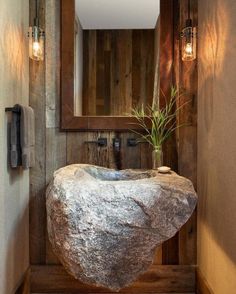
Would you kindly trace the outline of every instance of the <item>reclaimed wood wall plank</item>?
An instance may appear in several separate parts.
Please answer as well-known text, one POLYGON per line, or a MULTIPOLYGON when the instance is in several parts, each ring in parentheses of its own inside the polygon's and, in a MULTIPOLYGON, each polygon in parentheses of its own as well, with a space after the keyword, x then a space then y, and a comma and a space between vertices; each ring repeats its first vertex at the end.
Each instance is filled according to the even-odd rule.
MULTIPOLYGON (((46 186, 49 184, 53 177, 53 173, 58 169, 65 166, 66 164, 66 135, 63 133, 59 132, 59 128, 47 128, 46 131, 46 186)), ((59 261, 53 252, 52 249, 51 245, 48 238, 47 229, 45 230, 46 238, 46 263, 49 264, 57 264, 61 263, 59 261)))
POLYGON ((141 30, 133 30, 132 39, 133 46, 132 47, 132 57, 133 55, 132 62, 132 107, 135 107, 139 105, 139 102, 141 98, 141 86, 140 82, 141 78, 141 68, 140 64, 141 58, 141 48, 140 44, 141 36, 141 30))
POLYGON ((60 30, 57 29, 60 25, 60 1, 56 1, 45 1, 45 33, 48 37, 45 43, 45 92, 46 114, 46 128, 58 128, 59 130, 60 124, 60 61, 60 30))
MULTIPOLYGON (((189 101, 186 107, 181 110, 178 119, 178 124, 189 124, 189 125, 178 130, 178 170, 179 174, 188 178, 191 180, 196 188, 197 184, 197 87, 198 81, 197 64, 197 60, 190 62, 183 62, 179 56, 178 72, 177 77, 179 77, 179 84, 183 92, 179 102, 180 105, 189 101)), ((197 221, 196 210, 191 218, 179 233, 179 260, 180 264, 196 264, 197 240, 196 241, 197 231, 197 221)), ((187 6, 188 8, 188 0, 181 0, 179 3, 180 18, 179 16, 179 28, 182 29, 185 25, 185 21, 188 15, 187 6)), ((191 0, 191 15, 194 25, 197 26, 197 12, 198 8, 196 0, 191 0)), ((181 42, 175 44, 178 46, 176 50, 180 50, 181 42)))
POLYGON ((88 145, 84 143, 89 140, 88 139, 88 133, 86 132, 76 133, 78 132, 70 132, 72 133, 67 133, 67 165, 72 164, 78 163, 82 163, 83 164, 88 162, 88 145))
POLYGON ((154 35, 154 82, 153 99, 156 104, 159 100, 160 90, 160 17, 159 15, 156 25, 154 35))
MULTIPOLYGON (((35 167, 30 170, 30 193, 29 212, 30 226, 29 230, 30 246, 30 260, 31 264, 41 264, 45 263, 46 253, 46 240, 45 236, 46 220, 45 194, 46 182, 46 164, 45 160, 46 140, 46 135, 45 88, 45 64, 42 62, 37 62, 30 60, 29 70, 30 72, 29 89, 30 99, 29 104, 35 111, 35 127, 37 131, 35 147, 36 160, 35 167)), ((44 2, 41 1, 39 17, 42 28, 46 27, 45 26, 44 2)), ((32 21, 35 10, 34 0, 30 0, 31 11, 30 9, 30 19, 32 21)))
MULTIPOLYGON (((66 165, 66 134, 61 132, 59 128, 60 124, 60 33, 58 29, 60 22, 60 2, 56 1, 44 1, 45 9, 45 20, 46 24, 45 28, 45 32, 48 37, 45 46, 45 50, 47 53, 45 56, 45 101, 44 99, 46 116, 46 134, 45 132, 46 140, 45 154, 46 178, 46 187, 52 179, 54 171, 66 165)), ((47 229, 45 227, 46 251, 46 264, 59 264, 59 261, 52 251, 51 245, 48 239, 47 229)))
MULTIPOLYGON (((99 147, 97 144, 93 143, 88 143, 88 162, 86 163, 99 166, 109 167, 109 151, 108 146, 104 147, 99 147)), ((104 132, 91 132, 89 133, 88 134, 88 141, 93 141, 97 142, 99 138, 108 138, 108 133, 104 132)))
MULTIPOLYGON (((174 34, 173 17, 174 13, 173 8, 174 0, 168 0, 164 1, 161 1, 160 10, 161 11, 160 16, 160 45, 160 87, 161 91, 160 100, 160 105, 162 108, 165 104, 166 99, 170 98, 170 88, 173 81, 173 67, 174 61, 173 56, 173 38, 174 34)), ((177 171, 178 166, 177 155, 176 142, 174 134, 163 146, 164 158, 164 165, 170 166, 172 170, 177 171)), ((174 237, 174 238, 165 242, 162 246, 162 260, 163 264, 176 264, 178 261, 178 238, 174 237)))
POLYGON ((89 58, 88 64, 84 64, 84 67, 88 66, 89 68, 88 73, 89 71, 88 89, 89 87, 88 98, 88 111, 89 109, 88 115, 96 115, 96 97, 97 77, 97 70, 96 66, 97 62, 97 35, 95 30, 92 30, 88 32, 89 36, 88 38, 89 42, 89 48, 88 46, 89 54, 88 52, 89 58))
POLYGON ((141 167, 141 158, 140 153, 141 151, 140 144, 134 147, 128 147, 127 144, 127 140, 130 139, 137 139, 137 135, 129 132, 125 133, 122 133, 121 136, 122 143, 121 150, 121 162, 122 164, 121 168, 124 169, 129 169, 131 168, 136 169, 140 169, 141 167))
POLYGON ((111 51, 109 50, 105 50, 104 53, 104 79, 106 82, 104 92, 104 115, 110 115, 111 111, 111 72, 111 51))
POLYGON ((117 168, 119 165, 119 157, 117 162, 117 159, 114 152, 113 144, 113 140, 116 136, 116 132, 109 132, 107 133, 108 135, 108 146, 109 160, 108 167, 110 168, 117 169, 117 168))
POLYGON ((153 101, 154 79, 154 72, 155 68, 154 63, 154 51, 155 45, 154 47, 155 30, 143 30, 141 31, 140 52, 140 67, 141 71, 140 88, 140 104, 146 105, 150 105, 151 106, 153 101))
POLYGON ((152 169, 152 150, 153 150, 151 146, 147 143, 141 143, 140 145, 141 153, 140 151, 141 160, 140 158, 141 164, 141 169, 152 169))
POLYGON ((89 36, 88 31, 84 31, 83 34, 83 80, 82 95, 83 99, 82 108, 82 113, 85 114, 89 113, 89 72, 89 68, 88 64, 89 60, 89 36))
MULTIPOLYGON (((95 114, 98 115, 105 115, 105 110, 104 112, 105 104, 105 100, 104 102, 105 96, 105 89, 107 86, 107 81, 105 77, 105 60, 104 39, 104 32, 99 30, 95 31, 97 38, 96 60, 96 78, 97 82, 96 87, 96 94, 94 98, 94 99, 96 110, 95 114)), ((95 45, 89 43, 89 47, 95 45)), ((90 80, 92 72, 90 73, 89 78, 90 80)))

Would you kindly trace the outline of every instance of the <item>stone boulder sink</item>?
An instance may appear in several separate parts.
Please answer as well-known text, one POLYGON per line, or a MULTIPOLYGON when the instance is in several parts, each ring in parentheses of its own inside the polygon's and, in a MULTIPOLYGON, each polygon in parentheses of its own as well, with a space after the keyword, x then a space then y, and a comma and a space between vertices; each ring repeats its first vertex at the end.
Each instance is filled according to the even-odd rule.
POLYGON ((68 272, 77 279, 90 285, 101 286, 117 291, 133 282, 148 269, 152 263, 156 248, 165 241, 174 236, 187 221, 193 212, 197 202, 197 196, 190 181, 172 172, 168 174, 161 174, 153 170, 148 171, 128 170, 119 171, 88 165, 77 164, 65 167, 55 172, 54 177, 47 190, 47 218, 49 238, 54 251, 68 272))

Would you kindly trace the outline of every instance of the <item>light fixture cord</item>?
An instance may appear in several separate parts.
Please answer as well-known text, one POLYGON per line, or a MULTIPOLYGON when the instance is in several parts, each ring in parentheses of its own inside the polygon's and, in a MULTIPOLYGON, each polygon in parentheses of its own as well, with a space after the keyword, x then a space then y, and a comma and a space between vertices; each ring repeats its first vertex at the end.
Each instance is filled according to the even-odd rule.
POLYGON ((39 27, 39 1, 37 0, 35 0, 35 12, 34 25, 35 27, 39 27))
POLYGON ((190 19, 190 13, 191 7, 190 0, 188 0, 188 19, 190 19))
POLYGON ((38 0, 35 0, 35 11, 36 19, 38 19, 38 0))

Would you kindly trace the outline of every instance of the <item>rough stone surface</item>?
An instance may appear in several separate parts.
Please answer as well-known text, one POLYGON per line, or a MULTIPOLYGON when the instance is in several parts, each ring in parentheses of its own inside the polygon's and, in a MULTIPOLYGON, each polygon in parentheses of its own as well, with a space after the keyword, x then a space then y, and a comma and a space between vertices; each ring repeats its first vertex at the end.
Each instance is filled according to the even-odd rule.
POLYGON ((173 173, 165 175, 159 174, 155 171, 137 171, 131 170, 117 171, 89 165, 71 165, 56 171, 53 180, 47 190, 47 208, 49 237, 56 254, 68 272, 76 278, 85 283, 108 288, 116 291, 130 284, 149 268, 152 263, 156 247, 173 236, 190 217, 195 207, 197 200, 196 194, 190 181, 173 173))

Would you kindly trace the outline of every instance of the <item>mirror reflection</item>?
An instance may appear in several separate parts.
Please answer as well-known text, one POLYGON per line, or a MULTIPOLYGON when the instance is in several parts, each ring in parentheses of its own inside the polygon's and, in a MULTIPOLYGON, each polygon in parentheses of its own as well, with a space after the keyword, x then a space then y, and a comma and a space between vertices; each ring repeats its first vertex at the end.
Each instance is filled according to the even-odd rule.
POLYGON ((109 0, 75 0, 75 24, 74 85, 74 94, 75 116, 128 116, 133 107, 151 105, 156 98, 158 78, 159 54, 159 1, 155 0, 121 0, 117 1, 109 0))

